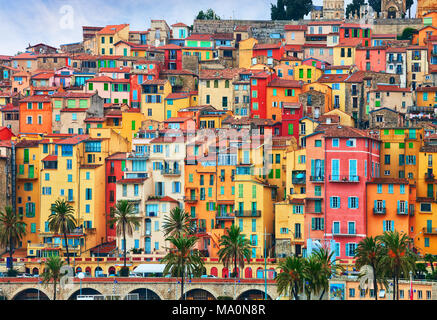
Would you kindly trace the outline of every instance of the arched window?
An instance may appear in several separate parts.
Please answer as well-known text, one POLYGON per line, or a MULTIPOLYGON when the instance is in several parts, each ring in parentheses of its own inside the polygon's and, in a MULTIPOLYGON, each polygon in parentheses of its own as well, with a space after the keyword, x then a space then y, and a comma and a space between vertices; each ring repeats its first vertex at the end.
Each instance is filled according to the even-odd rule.
POLYGON ((210 273, 212 275, 218 277, 218 269, 216 267, 212 267, 210 273))
POLYGON ((245 278, 249 279, 252 278, 252 271, 251 267, 247 267, 245 270, 245 278))

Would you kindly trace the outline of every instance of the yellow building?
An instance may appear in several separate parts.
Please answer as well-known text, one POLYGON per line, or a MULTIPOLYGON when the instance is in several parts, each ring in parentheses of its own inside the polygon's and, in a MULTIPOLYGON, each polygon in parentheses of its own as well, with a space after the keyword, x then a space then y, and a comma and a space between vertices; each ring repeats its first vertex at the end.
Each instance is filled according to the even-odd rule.
POLYGON ((423 86, 416 89, 416 105, 420 107, 431 107, 433 111, 435 105, 437 104, 437 87, 436 87, 423 86))
POLYGON ((265 257, 264 249, 269 257, 271 252, 274 228, 274 203, 277 199, 277 187, 269 184, 263 178, 263 147, 260 142, 255 142, 250 143, 251 149, 249 149, 249 143, 243 144, 242 149, 238 149, 238 157, 236 169, 235 184, 235 222, 250 241, 252 258, 265 257), (266 239, 266 247, 264 244, 264 236, 266 239))
POLYGON ((248 38, 250 39, 243 40, 239 42, 238 54, 238 64, 239 68, 244 68, 248 69, 252 67, 253 48, 258 42, 259 41, 254 38, 248 38))
POLYGON ((327 85, 332 89, 331 91, 332 109, 339 109, 345 113, 345 97, 346 87, 345 82, 349 75, 347 74, 323 74, 318 80, 318 82, 327 85))
POLYGON ((24 139, 16 143, 16 166, 17 170, 16 183, 16 206, 19 217, 26 223, 26 234, 21 241, 24 248, 29 241, 34 243, 38 241, 38 231, 40 228, 39 220, 40 210, 40 203, 39 199, 40 189, 40 159, 39 146, 40 140, 26 140, 24 139))
POLYGON ((68 235, 69 251, 76 256, 104 241, 106 237, 105 188, 105 160, 111 153, 128 151, 128 145, 125 139, 110 129, 90 129, 89 135, 78 135, 64 139, 59 139, 45 149, 40 144, 40 150, 42 165, 40 176, 45 178, 41 182, 41 189, 40 202, 41 206, 40 221, 40 243, 28 245, 28 256, 31 250, 42 246, 45 248, 50 247, 64 250, 62 236, 55 235, 48 229, 48 218, 51 212, 51 206, 58 199, 63 198, 73 207, 78 224, 78 228, 68 235))
POLYGON ((317 68, 313 66, 301 64, 300 65, 294 66, 293 71, 294 76, 294 80, 297 80, 302 81, 305 83, 311 83, 316 81, 321 77, 323 73, 322 70, 317 68))
POLYGON ((172 91, 171 83, 167 80, 156 79, 158 80, 147 80, 143 82, 142 87, 141 111, 146 117, 146 119, 150 119, 162 122, 166 119, 165 116, 165 99, 172 91))
POLYGON ((423 128, 385 128, 380 130, 381 148, 380 155, 381 159, 380 164, 380 170, 376 170, 376 172, 380 172, 382 178, 404 178, 408 179, 410 183, 416 183, 420 177, 418 175, 417 164, 417 160, 422 143, 423 137, 423 128))
POLYGON ((98 51, 98 55, 111 55, 109 56, 115 55, 115 44, 121 41, 129 41, 129 24, 122 24, 120 25, 108 25, 101 30, 96 34, 98 51))
POLYGON ((437 212, 436 195, 436 187, 435 187, 437 171, 437 149, 435 145, 426 145, 420 148, 417 161, 418 172, 416 180, 416 187, 417 193, 415 214, 414 237, 413 237, 415 246, 421 254, 429 253, 434 255, 437 254, 437 217, 434 212, 437 212))
POLYGON ((334 51, 333 64, 335 66, 350 66, 354 64, 355 64, 355 52, 357 45, 358 45, 363 41, 360 39, 349 39, 343 43, 337 44, 339 45, 334 46, 333 51, 334 51))
POLYGON ((178 111, 182 109, 197 105, 197 99, 194 100, 193 97, 195 95, 190 95, 190 93, 184 93, 186 92, 182 93, 171 93, 164 99, 165 103, 165 120, 167 120, 173 117, 177 117, 178 115, 178 111))

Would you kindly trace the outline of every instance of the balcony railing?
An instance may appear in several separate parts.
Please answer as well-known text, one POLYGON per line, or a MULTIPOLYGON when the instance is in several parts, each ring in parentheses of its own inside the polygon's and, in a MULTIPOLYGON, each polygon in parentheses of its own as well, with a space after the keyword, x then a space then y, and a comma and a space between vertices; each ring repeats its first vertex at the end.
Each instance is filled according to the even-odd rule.
POLYGON ((434 182, 435 178, 434 174, 432 173, 425 173, 425 181, 430 182, 434 182))
POLYGON ((191 197, 184 197, 184 201, 187 203, 194 203, 198 201, 197 197, 193 196, 189 196, 191 197))
POLYGON ((146 212, 146 217, 157 217, 158 215, 158 213, 156 212, 146 212))
POLYGON ((373 213, 377 215, 385 215, 386 213, 386 208, 373 208, 373 213))
POLYGON ((342 182, 346 183, 353 182, 359 182, 359 176, 355 175, 330 175, 329 177, 329 181, 332 182, 342 182))
POLYGON ((432 228, 424 227, 422 232, 423 232, 424 235, 428 234, 433 235, 437 235, 437 228, 432 228))
POLYGON ((405 208, 402 212, 400 209, 397 209, 397 214, 400 215, 408 215, 408 211, 405 210, 405 208))
POLYGON ((310 181, 313 182, 324 182, 324 176, 310 176, 310 181))
POLYGON ((355 237, 356 235, 356 230, 352 230, 354 231, 343 232, 339 231, 333 231, 333 236, 342 237, 355 237))
POLYGON ((172 175, 176 176, 177 175, 181 175, 181 171, 178 169, 163 169, 162 171, 161 169, 161 174, 164 175, 172 175))
POLYGON ((261 211, 259 210, 245 210, 241 211, 235 211, 235 216, 238 217, 260 217, 261 215, 261 211))
POLYGON ((229 219, 231 220, 235 218, 236 217, 232 214, 222 213, 217 213, 216 215, 216 219, 226 220, 229 219))

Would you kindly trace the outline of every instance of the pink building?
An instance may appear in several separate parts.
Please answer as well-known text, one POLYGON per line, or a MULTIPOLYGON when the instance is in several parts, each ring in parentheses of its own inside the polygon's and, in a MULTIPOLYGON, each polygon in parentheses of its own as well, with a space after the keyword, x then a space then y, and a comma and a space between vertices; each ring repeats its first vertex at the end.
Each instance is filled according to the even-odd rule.
POLYGON ((109 77, 105 76, 97 76, 99 77, 92 78, 85 81, 84 92, 88 93, 93 92, 97 92, 100 97, 104 99, 104 103, 122 103, 130 105, 130 79, 113 79, 109 77))
POLYGON ((70 67, 61 67, 54 72, 54 82, 55 86, 60 87, 69 87, 71 84, 71 80, 73 73, 73 69, 70 67))
POLYGON ((336 257, 351 264, 357 244, 366 236, 366 183, 379 175, 380 154, 380 141, 366 131, 350 127, 344 127, 336 125, 320 125, 313 134, 306 137, 307 157, 306 161, 308 173, 312 173, 307 178, 307 189, 306 222, 308 226, 307 253, 310 254, 316 242, 330 246, 335 253, 336 257))
POLYGON ((364 71, 385 72, 386 70, 386 52, 387 46, 368 47, 358 46, 355 51, 355 63, 360 70, 364 71))

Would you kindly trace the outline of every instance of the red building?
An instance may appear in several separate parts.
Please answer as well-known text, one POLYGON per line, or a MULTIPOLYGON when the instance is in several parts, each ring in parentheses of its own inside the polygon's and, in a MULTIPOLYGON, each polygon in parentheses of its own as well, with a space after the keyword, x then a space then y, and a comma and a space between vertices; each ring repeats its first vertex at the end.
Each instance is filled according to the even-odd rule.
POLYGON ((11 137, 15 136, 9 128, 5 127, 0 127, 0 140, 11 140, 11 137))
POLYGON ((341 25, 340 26, 340 30, 339 28, 340 36, 339 43, 347 43, 348 40, 355 39, 361 39, 361 45, 366 47, 371 46, 371 28, 364 25, 351 23, 345 23, 341 25))
POLYGON ((273 58, 273 59, 278 61, 284 56, 285 48, 282 42, 279 42, 275 44, 256 44, 253 48, 253 57, 261 56, 265 56, 268 58, 273 58))
MULTIPOLYGON (((106 222, 110 221, 111 208, 115 206, 117 201, 116 196, 116 181, 123 179, 127 156, 126 153, 119 152, 112 155, 106 158, 105 167, 106 177, 105 181, 106 185, 105 192, 105 202, 106 222)), ((116 240, 116 226, 107 223, 106 228, 106 241, 112 241, 116 240)))
POLYGON ((261 71, 259 72, 254 72, 250 78, 250 90, 251 108, 250 117, 254 118, 267 119, 267 86, 271 81, 277 77, 275 73, 273 73, 266 71, 261 71))
POLYGON ((382 46, 366 47, 358 46, 355 51, 355 63, 359 69, 359 70, 366 71, 382 72, 386 72, 386 58, 387 46, 382 46))
POLYGON ((316 132, 306 137, 307 158, 306 163, 308 175, 307 176, 306 222, 309 227, 307 254, 311 253, 314 242, 330 245, 337 258, 351 262, 357 245, 366 235, 366 183, 379 175, 380 157, 380 141, 366 131, 354 128, 335 125, 320 125, 316 132))
POLYGON ((294 136, 299 143, 299 121, 303 116, 303 107, 301 103, 295 102, 284 102, 282 109, 282 116, 281 129, 280 136, 294 136))
POLYGON ((163 46, 157 48, 164 51, 164 69, 171 70, 181 70, 182 68, 182 51, 180 46, 173 44, 170 44, 163 46))

